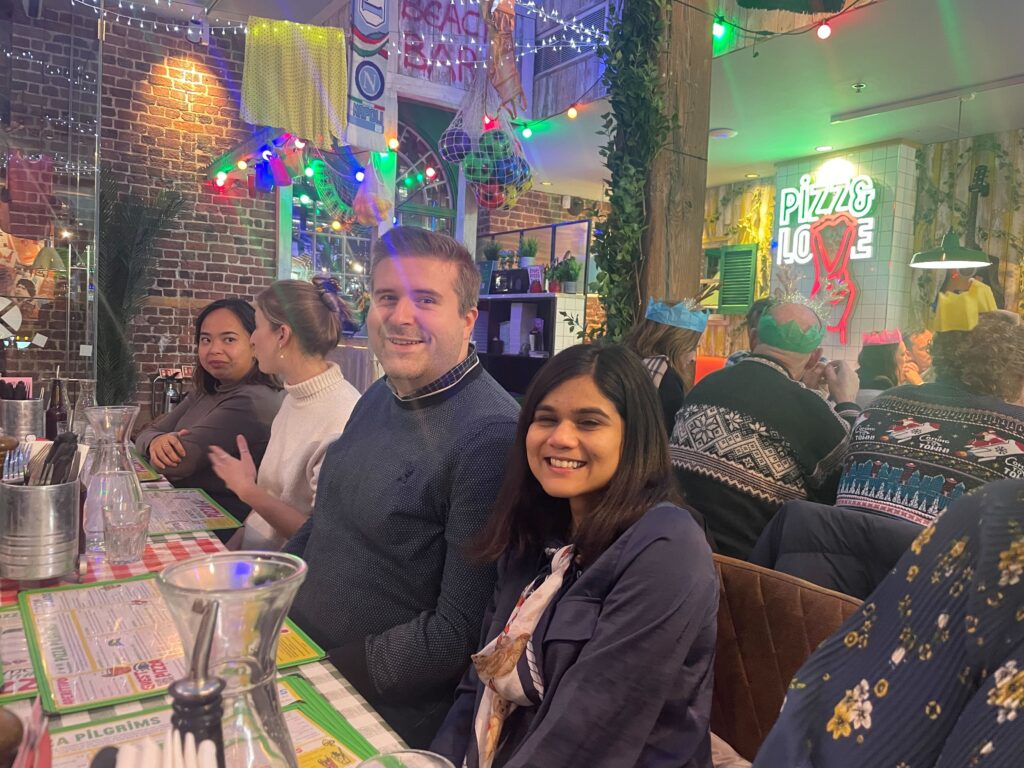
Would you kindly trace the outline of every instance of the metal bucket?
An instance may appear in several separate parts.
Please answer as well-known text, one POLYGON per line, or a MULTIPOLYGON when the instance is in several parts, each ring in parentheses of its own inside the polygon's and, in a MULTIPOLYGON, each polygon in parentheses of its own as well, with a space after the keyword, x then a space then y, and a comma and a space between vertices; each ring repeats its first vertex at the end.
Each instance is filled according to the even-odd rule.
POLYGON ((32 400, 0 400, 0 429, 4 429, 4 434, 14 437, 23 442, 28 435, 33 435, 42 440, 45 435, 44 407, 41 398, 32 400))
POLYGON ((38 580, 62 577, 75 572, 79 547, 79 512, 80 498, 79 481, 49 486, 19 486, 0 483, 0 577, 18 580, 38 580))

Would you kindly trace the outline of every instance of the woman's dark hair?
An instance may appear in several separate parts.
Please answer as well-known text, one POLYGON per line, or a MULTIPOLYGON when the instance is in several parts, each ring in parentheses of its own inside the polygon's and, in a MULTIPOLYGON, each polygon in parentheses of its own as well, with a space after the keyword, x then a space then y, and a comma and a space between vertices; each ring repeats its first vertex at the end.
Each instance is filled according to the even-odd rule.
POLYGON ((526 454, 526 437, 538 405, 555 389, 574 377, 591 376, 601 393, 613 403, 624 423, 620 462, 600 501, 572 536, 582 563, 593 563, 615 540, 653 505, 667 500, 677 502, 669 459, 667 439, 656 390, 642 362, 633 352, 621 346, 575 345, 559 353, 541 368, 527 390, 496 507, 479 540, 479 557, 484 560, 496 560, 508 550, 518 555, 542 549, 551 536, 569 537, 572 525, 569 500, 548 496, 530 470, 526 454))
MULTIPOLYGON (((194 325, 194 344, 198 350, 200 333, 205 319, 213 312, 225 308, 237 317, 247 334, 251 335, 255 329, 255 310, 247 301, 235 298, 225 298, 213 302, 204 307, 196 318, 194 325)), ((198 361, 193 376, 194 383, 198 390, 213 395, 219 382, 198 361)), ((249 373, 242 381, 247 384, 260 384, 276 389, 281 388, 275 377, 262 373, 254 359, 249 373)))
POLYGON ((952 383, 972 393, 997 397, 1007 402, 1016 402, 1024 386, 1024 326, 1012 312, 994 311, 981 314, 977 326, 971 331, 949 331, 936 333, 931 347, 937 381, 952 383))
POLYGON ((861 389, 888 389, 896 386, 900 378, 895 359, 899 344, 874 344, 863 347, 858 357, 858 375, 861 389))
POLYGON ((330 278, 315 277, 311 282, 295 280, 283 280, 275 282, 256 297, 256 304, 274 330, 286 324, 290 327, 301 349, 306 355, 324 357, 338 345, 341 336, 342 322, 351 321, 351 313, 340 294, 337 282, 330 278))

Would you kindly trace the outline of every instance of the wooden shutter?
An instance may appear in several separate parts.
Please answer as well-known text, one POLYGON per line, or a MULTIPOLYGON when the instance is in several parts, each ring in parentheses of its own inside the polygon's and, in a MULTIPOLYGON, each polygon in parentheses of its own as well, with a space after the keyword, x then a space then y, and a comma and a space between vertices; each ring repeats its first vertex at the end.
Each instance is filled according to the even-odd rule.
POLYGON ((723 314, 745 314, 753 301, 756 275, 757 244, 748 244, 720 248, 719 272, 720 278, 718 313, 723 314))

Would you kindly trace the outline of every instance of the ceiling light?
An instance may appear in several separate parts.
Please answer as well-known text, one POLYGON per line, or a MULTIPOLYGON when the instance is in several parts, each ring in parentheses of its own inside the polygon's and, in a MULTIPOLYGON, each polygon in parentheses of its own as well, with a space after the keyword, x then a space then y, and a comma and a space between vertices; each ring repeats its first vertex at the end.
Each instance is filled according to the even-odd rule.
POLYGON ((541 181, 541 185, 544 186, 551 186, 553 182, 549 181, 541 181))
POLYGON ((815 147, 815 151, 823 153, 832 151, 835 148, 831 145, 822 145, 815 147))
POLYGON ((760 178, 760 174, 756 173, 749 173, 745 175, 745 178, 750 179, 755 179, 760 178))
POLYGON ((714 128, 709 130, 709 138, 721 140, 722 139, 731 139, 738 135, 738 132, 734 129, 722 127, 714 128))
POLYGON ((991 263, 987 255, 982 251, 962 246, 956 234, 951 227, 943 238, 939 247, 914 254, 909 265, 917 269, 968 269, 989 267, 991 263))

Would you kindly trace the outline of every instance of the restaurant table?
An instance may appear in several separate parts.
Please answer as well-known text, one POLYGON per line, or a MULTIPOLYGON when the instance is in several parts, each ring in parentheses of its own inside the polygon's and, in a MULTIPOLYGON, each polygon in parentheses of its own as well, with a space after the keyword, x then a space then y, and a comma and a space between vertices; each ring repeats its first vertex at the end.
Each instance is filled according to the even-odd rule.
MULTIPOLYGON (((0 579, 0 606, 15 604, 20 590, 69 584, 121 579, 158 571, 171 562, 186 560, 192 557, 227 551, 225 546, 214 534, 207 532, 194 532, 149 537, 142 560, 128 565, 110 565, 101 557, 90 557, 85 575, 80 580, 76 575, 69 579, 27 583, 0 579)), ((400 739, 341 674, 328 661, 322 660, 287 669, 283 674, 300 673, 379 751, 384 753, 404 748, 404 743, 400 739)), ((49 728, 83 724, 114 716, 121 716, 170 703, 169 696, 163 695, 142 700, 97 708, 83 712, 49 716, 49 728)), ((7 703, 5 707, 24 719, 30 712, 33 699, 7 703)), ((147 487, 172 487, 164 481, 146 484, 147 487)))

